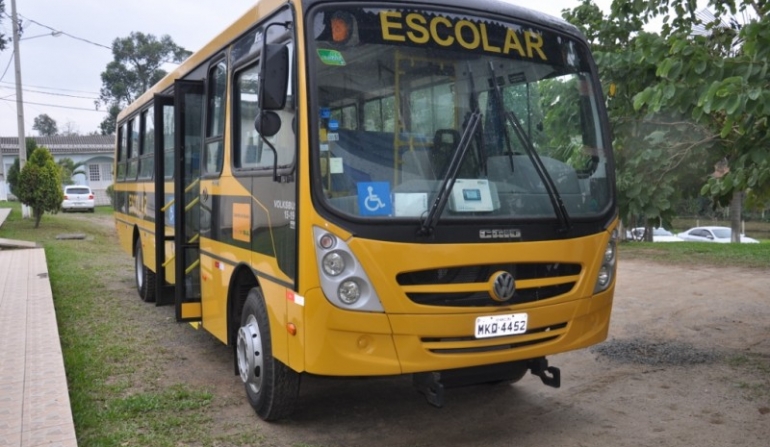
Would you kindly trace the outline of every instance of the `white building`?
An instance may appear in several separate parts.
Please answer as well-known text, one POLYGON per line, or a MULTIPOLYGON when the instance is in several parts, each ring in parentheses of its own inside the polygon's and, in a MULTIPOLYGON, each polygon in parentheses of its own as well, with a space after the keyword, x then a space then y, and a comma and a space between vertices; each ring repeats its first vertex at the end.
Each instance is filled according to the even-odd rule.
MULTIPOLYGON (((27 137, 34 139, 39 147, 45 147, 49 149, 56 161, 66 158, 70 158, 76 163, 84 162, 82 169, 86 173, 73 176, 74 184, 89 185, 96 195, 96 205, 106 205, 110 203, 106 191, 107 187, 113 184, 113 169, 115 140, 115 136, 90 135, 88 136, 71 136, 27 137)), ((0 137, 0 152, 2 156, 2 165, 4 169, 0 170, 0 200, 7 200, 10 193, 4 176, 13 164, 18 155, 19 148, 18 137, 0 137)))

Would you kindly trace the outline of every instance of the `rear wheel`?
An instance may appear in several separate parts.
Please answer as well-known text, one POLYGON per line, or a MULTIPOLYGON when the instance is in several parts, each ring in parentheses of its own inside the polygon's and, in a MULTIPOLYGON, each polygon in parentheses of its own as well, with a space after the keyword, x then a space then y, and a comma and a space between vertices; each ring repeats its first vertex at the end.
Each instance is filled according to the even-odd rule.
POLYGON ((146 302, 155 302, 155 286, 156 274, 144 265, 143 256, 143 252, 140 238, 137 238, 135 245, 135 275, 137 291, 141 299, 146 302))
POLYGON ((267 309, 260 289, 254 287, 249 293, 243 308, 240 327, 237 338, 236 354, 239 374, 244 383, 248 401, 262 420, 272 421, 288 417, 293 411, 298 397, 301 375, 273 357, 270 330, 267 309))

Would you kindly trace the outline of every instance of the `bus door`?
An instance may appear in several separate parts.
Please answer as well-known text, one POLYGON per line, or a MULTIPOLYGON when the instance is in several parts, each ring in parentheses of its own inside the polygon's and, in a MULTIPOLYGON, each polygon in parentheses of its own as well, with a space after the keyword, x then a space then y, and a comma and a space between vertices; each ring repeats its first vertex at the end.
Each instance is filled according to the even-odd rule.
POLYGON ((174 214, 173 218, 175 255, 175 304, 177 321, 200 321, 202 313, 201 300, 199 240, 200 236, 200 192, 201 158, 203 143, 203 135, 204 85, 202 81, 188 81, 176 80, 175 85, 175 105, 174 186, 174 214))
POLYGON ((173 280, 175 254, 171 247, 174 241, 174 196, 172 183, 174 175, 174 131, 175 127, 174 114, 174 97, 167 95, 154 95, 154 115, 155 143, 154 160, 155 170, 154 174, 155 190, 155 230, 156 302, 156 306, 174 304, 174 297, 173 280))

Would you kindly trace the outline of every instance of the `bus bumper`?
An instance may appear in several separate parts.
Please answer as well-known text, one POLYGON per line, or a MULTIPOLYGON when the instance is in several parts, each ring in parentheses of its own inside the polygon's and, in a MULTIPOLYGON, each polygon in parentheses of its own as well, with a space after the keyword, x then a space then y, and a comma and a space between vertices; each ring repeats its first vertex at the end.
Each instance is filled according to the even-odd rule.
POLYGON ((328 302, 318 288, 306 294, 305 322, 314 322, 305 328, 306 345, 305 370, 313 374, 336 376, 363 376, 388 375, 436 371, 538 358, 590 346, 606 339, 609 325, 613 293, 612 287, 607 291, 590 297, 554 304, 522 309, 515 308, 510 313, 526 312, 528 316, 528 331, 523 334, 504 337, 477 339, 473 336, 476 317, 504 312, 500 310, 462 313, 408 314, 392 314, 353 312, 336 308, 328 302))

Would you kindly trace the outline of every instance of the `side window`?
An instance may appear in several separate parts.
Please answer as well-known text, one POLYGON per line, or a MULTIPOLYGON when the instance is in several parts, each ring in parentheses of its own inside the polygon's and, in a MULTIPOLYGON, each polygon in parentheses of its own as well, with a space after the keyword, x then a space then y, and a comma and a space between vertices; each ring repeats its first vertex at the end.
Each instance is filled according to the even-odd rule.
POLYGON ((380 98, 368 101, 364 105, 364 131, 394 132, 394 123, 395 119, 393 111, 395 110, 395 97, 391 96, 392 97, 380 98))
POLYGON ((153 175, 154 165, 154 152, 155 148, 154 127, 154 109, 151 107, 141 113, 141 153, 139 179, 151 179, 153 175))
POLYGON ((234 164, 235 168, 248 169, 272 167, 273 163, 273 152, 263 144, 256 131, 254 125, 258 109, 259 77, 259 64, 254 64, 236 74, 234 88, 234 106, 236 123, 235 127, 234 164))
POLYGON ((164 179, 172 179, 174 176, 175 163, 174 162, 174 145, 175 131, 174 127, 175 123, 174 110, 174 105, 165 105, 163 108, 163 137, 162 148, 164 155, 164 179))
POLYGON ((139 135, 137 127, 138 127, 135 119, 129 120, 127 129, 128 135, 128 166, 126 176, 126 180, 136 180, 138 172, 139 160, 139 135))
POLYGON ((118 129, 118 149, 117 160, 116 175, 118 181, 124 181, 126 176, 128 141, 126 124, 124 122, 118 129))
POLYGON ((336 120, 339 124, 339 129, 354 130, 358 130, 358 116, 357 109, 355 105, 348 105, 350 106, 345 106, 339 109, 332 110, 331 117, 336 120))
POLYGON ((211 67, 209 71, 208 82, 207 109, 206 143, 204 150, 204 175, 219 174, 222 170, 224 151, 223 140, 225 117, 225 106, 227 79, 227 66, 225 61, 221 60, 211 67))
MULTIPOLYGON (((285 168, 291 166, 294 161, 296 147, 294 102, 292 98, 292 82, 288 82, 287 101, 284 109, 273 111, 279 116, 281 123, 280 129, 277 134, 266 139, 275 149, 275 153, 257 132, 254 125, 258 110, 258 104, 260 64, 256 62, 235 73, 233 89, 233 105, 234 109, 233 118, 233 164, 236 169, 245 170, 256 169, 270 172, 275 164, 275 158, 276 152, 278 157, 277 166, 285 168)), ((289 45, 289 50, 293 52, 293 47, 289 45)))

